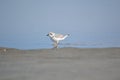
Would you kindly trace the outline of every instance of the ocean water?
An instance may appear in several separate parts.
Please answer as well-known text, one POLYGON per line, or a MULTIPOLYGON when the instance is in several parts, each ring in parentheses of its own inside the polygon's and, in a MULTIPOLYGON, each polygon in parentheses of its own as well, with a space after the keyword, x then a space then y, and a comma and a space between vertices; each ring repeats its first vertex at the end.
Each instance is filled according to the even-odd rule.
MULTIPOLYGON (((47 43, 43 42, 39 43, 41 42, 1 42, 0 45, 0 47, 17 48, 18 49, 46 49, 53 48, 53 43, 51 42, 45 42, 47 43)), ((120 43, 116 42, 103 42, 105 43, 101 42, 93 42, 95 43, 91 42, 83 42, 79 43, 71 42, 62 42, 60 43, 59 44, 60 49, 61 48, 65 47, 69 47, 84 48, 98 48, 113 47, 120 47, 120 43)))

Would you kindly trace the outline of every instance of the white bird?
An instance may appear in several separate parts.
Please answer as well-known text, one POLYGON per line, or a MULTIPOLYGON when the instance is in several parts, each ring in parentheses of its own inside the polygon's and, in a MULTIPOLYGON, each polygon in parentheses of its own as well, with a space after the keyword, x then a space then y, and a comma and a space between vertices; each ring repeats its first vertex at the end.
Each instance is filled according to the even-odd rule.
POLYGON ((58 48, 59 41, 64 40, 67 36, 68 38, 69 34, 65 35, 59 34, 57 34, 53 32, 50 32, 46 35, 50 37, 50 39, 54 42, 53 46, 54 44, 54 48, 58 48))

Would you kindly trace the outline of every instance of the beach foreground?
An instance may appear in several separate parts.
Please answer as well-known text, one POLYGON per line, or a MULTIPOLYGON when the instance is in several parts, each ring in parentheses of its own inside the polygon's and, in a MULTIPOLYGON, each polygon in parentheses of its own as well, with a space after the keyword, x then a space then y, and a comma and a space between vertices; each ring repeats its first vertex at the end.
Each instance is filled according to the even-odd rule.
POLYGON ((3 51, 2 47, 0 50, 0 80, 120 80, 120 48, 102 48, 96 49, 98 48, 92 49, 88 49, 70 48, 50 49, 46 49, 30 50, 20 50, 7 48, 6 51, 3 51))

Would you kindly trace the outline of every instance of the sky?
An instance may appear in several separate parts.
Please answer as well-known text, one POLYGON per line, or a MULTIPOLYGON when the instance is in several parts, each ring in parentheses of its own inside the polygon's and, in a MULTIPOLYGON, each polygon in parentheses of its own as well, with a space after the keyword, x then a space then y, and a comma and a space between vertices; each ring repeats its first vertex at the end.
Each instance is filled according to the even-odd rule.
MULTIPOLYGON (((66 44, 79 44, 79 47, 120 47, 120 0, 0 0, 0 47, 9 47, 21 49, 28 49, 47 48, 51 48, 52 46, 52 41, 45 35, 48 33, 52 31, 52 32, 64 34, 70 34, 70 36, 63 41, 61 41, 61 43, 66 44)), ((70 45, 66 46, 70 48, 70 45)), ((60 46, 64 46, 66 45, 62 45, 60 46)))

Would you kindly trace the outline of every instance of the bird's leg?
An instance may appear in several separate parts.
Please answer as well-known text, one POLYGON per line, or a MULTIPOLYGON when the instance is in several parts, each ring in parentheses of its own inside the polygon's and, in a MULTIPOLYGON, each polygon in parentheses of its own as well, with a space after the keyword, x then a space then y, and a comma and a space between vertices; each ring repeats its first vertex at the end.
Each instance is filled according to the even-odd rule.
POLYGON ((53 45, 55 47, 53 48, 58 48, 58 41, 55 41, 53 45))
POLYGON ((58 44, 56 42, 56 48, 58 48, 58 44))
POLYGON ((55 41, 53 44, 54 48, 57 48, 57 43, 55 41))
POLYGON ((58 48, 58 43, 56 42, 55 48, 58 48))

